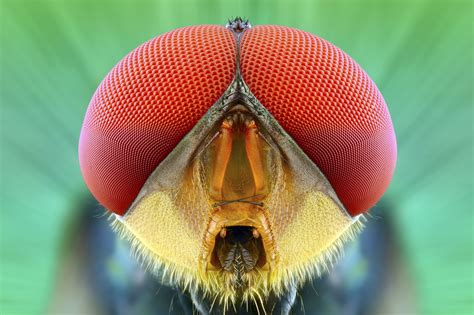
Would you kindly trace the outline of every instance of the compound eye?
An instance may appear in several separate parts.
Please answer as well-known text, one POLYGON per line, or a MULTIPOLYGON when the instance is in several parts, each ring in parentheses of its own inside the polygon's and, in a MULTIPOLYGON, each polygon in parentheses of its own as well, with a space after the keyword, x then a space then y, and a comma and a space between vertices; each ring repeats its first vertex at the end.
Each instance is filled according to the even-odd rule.
MULTIPOLYGON (((236 66, 236 44, 232 33, 221 26, 196 26, 176 30, 157 37, 139 47, 123 59, 107 76, 94 94, 85 117, 80 140, 79 155, 81 167, 86 183, 97 200, 108 209, 118 214, 124 214, 135 198, 148 177, 221 96, 234 78, 236 66)), ((368 75, 344 52, 320 38, 298 30, 276 26, 258 26, 244 32, 241 40, 240 55, 241 73, 250 90, 328 179, 347 210, 353 215, 366 211, 378 201, 388 186, 394 171, 396 159, 396 140, 389 112, 382 96, 368 75)))
POLYGON ((97 200, 108 209, 120 215, 124 214, 153 170, 174 148, 224 92, 234 77, 236 65, 235 58, 235 42, 231 32, 224 27, 216 26, 198 26, 178 29, 157 37, 145 43, 133 51, 115 66, 98 88, 89 105, 82 128, 79 147, 79 159, 84 179, 88 187, 97 200))
POLYGON ((358 64, 345 53, 327 41, 306 32, 279 26, 257 26, 245 32, 241 44, 241 69, 243 77, 252 92, 325 175, 348 211, 353 215, 366 211, 378 201, 387 188, 394 171, 397 152, 395 136, 390 116, 384 100, 374 83, 358 64))

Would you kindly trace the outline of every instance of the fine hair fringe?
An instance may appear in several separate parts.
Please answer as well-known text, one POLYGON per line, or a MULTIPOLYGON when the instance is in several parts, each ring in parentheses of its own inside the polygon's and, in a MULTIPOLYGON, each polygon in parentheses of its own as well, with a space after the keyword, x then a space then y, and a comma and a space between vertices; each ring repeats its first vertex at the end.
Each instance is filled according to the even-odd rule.
POLYGON ((320 254, 308 262, 292 266, 276 268, 270 272, 267 277, 258 277, 254 274, 253 279, 258 279, 251 288, 239 298, 233 288, 225 285, 223 286, 222 279, 218 273, 202 273, 196 265, 196 271, 177 265, 163 257, 161 257, 154 253, 141 242, 126 225, 122 218, 112 213, 109 217, 112 228, 121 238, 126 240, 130 243, 132 253, 144 269, 159 278, 162 283, 190 292, 195 295, 201 294, 203 298, 210 298, 213 307, 216 302, 223 307, 225 312, 231 305, 234 309, 238 301, 243 304, 254 303, 258 309, 258 304, 263 305, 263 299, 270 294, 281 296, 285 293, 286 288, 294 286, 298 287, 315 277, 320 277, 331 269, 338 260, 343 256, 344 244, 354 239, 362 230, 367 219, 364 215, 359 215, 349 227, 327 248, 320 254))

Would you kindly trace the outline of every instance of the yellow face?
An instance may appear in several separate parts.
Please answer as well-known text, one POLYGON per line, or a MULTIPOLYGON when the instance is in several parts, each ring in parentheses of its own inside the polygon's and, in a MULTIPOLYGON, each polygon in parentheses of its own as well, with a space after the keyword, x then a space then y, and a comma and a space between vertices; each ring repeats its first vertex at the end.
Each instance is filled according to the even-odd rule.
POLYGON ((327 269, 339 256, 343 242, 351 238, 361 227, 360 219, 351 217, 345 210, 325 177, 268 113, 256 112, 251 105, 236 104, 224 109, 211 110, 159 166, 147 181, 125 216, 115 219, 115 227, 130 240, 138 256, 143 259, 148 267, 166 281, 188 290, 198 290, 225 305, 240 300, 255 300, 273 294, 280 295, 288 284, 300 284, 327 269))

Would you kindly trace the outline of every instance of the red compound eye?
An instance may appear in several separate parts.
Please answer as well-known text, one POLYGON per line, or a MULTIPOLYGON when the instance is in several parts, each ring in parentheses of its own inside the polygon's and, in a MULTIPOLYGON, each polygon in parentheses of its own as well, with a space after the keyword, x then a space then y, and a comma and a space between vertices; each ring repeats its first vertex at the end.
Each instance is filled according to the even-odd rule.
POLYGON ((87 185, 97 200, 108 209, 118 214, 123 214, 133 201, 150 174, 225 91, 234 77, 236 65, 235 56, 236 45, 232 33, 224 27, 216 26, 198 26, 178 29, 157 37, 143 44, 120 61, 105 78, 94 95, 87 111, 81 134, 79 148, 79 158, 82 172, 87 185))
POLYGON ((351 214, 355 215, 367 210, 378 201, 386 189, 392 177, 396 161, 396 140, 390 116, 384 100, 377 88, 370 78, 347 54, 328 42, 311 34, 290 28, 275 26, 257 26, 244 33, 241 45, 241 71, 244 79, 253 93, 321 170, 328 179, 342 202, 351 214))
MULTIPOLYGON (((236 63, 236 43, 231 32, 221 26, 197 26, 178 29, 160 36, 142 45, 128 55, 108 74, 95 93, 88 108, 81 133, 79 152, 81 168, 87 185, 97 200, 110 210, 118 214, 124 214, 151 173, 226 90, 235 75, 236 63)), ((244 32, 241 44, 241 70, 243 78, 254 94, 327 177, 342 202, 351 214, 355 215, 367 210, 377 202, 387 188, 393 174, 396 160, 396 143, 392 123, 385 102, 375 85, 363 70, 346 54, 331 44, 311 34, 290 28, 274 26, 259 26, 244 32)))

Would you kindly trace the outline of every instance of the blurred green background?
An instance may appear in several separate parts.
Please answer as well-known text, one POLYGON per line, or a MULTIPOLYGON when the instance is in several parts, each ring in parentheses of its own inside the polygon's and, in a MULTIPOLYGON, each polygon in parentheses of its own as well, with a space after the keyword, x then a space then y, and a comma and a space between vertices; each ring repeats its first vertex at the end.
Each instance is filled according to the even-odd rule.
POLYGON ((473 6, 471 1, 144 1, 16 1, 0 0, 1 123, 0 314, 42 314, 48 312, 58 279, 58 273, 83 199, 89 196, 80 174, 77 156, 77 146, 82 120, 90 98, 103 77, 127 53, 148 39, 178 27, 197 24, 224 24, 230 16, 240 15, 249 18, 253 24, 279 24, 301 29, 320 36, 346 51, 365 69, 377 84, 389 105, 399 144, 399 157, 394 179, 384 198, 392 207, 396 233, 411 282, 417 314, 468 314, 473 312, 473 47, 473 6))

